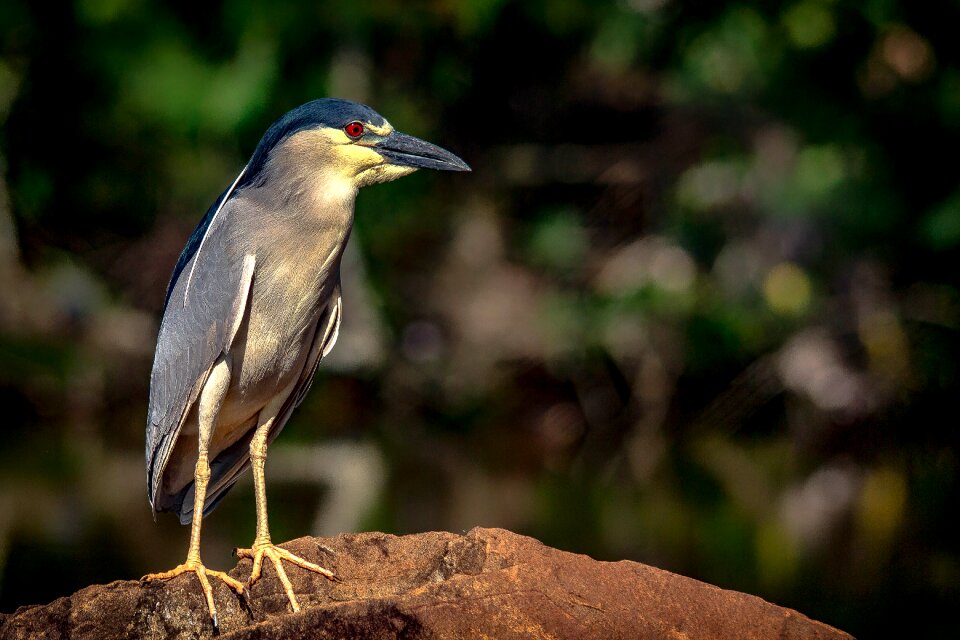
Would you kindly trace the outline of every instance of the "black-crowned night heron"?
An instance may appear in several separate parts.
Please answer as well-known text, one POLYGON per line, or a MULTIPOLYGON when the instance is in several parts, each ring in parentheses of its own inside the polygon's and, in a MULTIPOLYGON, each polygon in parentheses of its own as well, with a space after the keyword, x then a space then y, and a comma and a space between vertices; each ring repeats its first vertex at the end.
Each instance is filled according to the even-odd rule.
POLYGON ((384 118, 367 106, 335 98, 311 101, 285 114, 267 130, 243 171, 212 205, 188 241, 176 265, 168 287, 152 372, 146 438, 148 497, 154 511, 177 511, 182 524, 193 523, 187 561, 170 571, 148 575, 144 579, 167 579, 190 571, 199 578, 215 627, 218 619, 208 575, 218 578, 242 595, 245 586, 225 573, 204 568, 199 554, 201 519, 218 504, 248 466, 253 466, 258 530, 251 548, 238 550, 238 556, 253 558, 253 568, 248 585, 258 580, 264 556, 272 560, 294 611, 299 608, 281 559, 332 578, 333 573, 272 544, 268 527, 264 472, 267 448, 308 391, 319 362, 335 344, 341 317, 340 262, 352 226, 355 198, 360 187, 393 180, 421 168, 466 171, 470 168, 458 157, 438 147, 395 130, 384 118))

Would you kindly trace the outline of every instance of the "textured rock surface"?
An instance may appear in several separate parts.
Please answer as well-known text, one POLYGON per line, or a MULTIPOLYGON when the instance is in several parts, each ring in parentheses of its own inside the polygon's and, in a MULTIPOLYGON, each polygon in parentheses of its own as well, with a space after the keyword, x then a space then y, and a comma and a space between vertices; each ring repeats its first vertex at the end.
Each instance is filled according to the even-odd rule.
MULTIPOLYGON (((329 539, 300 538, 284 545, 287 549, 334 570, 342 581, 337 583, 291 566, 288 571, 304 611, 291 613, 273 569, 265 563, 264 577, 253 587, 246 602, 214 580, 223 639, 428 638, 593 638, 751 639, 850 638, 845 633, 749 595, 727 590, 630 561, 608 563, 546 547, 533 539, 502 530, 476 528, 465 535, 428 533, 398 537, 377 533, 345 534, 329 539)), ((0 640, 31 638, 57 639, 68 638, 206 638, 214 635, 195 576, 182 576, 165 583, 118 582, 92 586, 43 606, 24 607, 11 615, 0 615, 0 640)), ((250 560, 243 560, 230 574, 242 580, 249 576, 250 560)))

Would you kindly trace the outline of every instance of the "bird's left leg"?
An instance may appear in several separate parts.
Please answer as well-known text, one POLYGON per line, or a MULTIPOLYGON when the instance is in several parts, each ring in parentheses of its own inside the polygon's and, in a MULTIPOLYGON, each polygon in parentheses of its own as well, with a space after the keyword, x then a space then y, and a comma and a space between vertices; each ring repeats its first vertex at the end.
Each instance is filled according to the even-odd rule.
POLYGON ((254 478, 257 516, 256 537, 251 549, 236 549, 236 555, 241 558, 251 558, 253 562, 252 572, 248 581, 248 586, 256 582, 260 576, 264 556, 269 557, 275 568, 293 610, 301 611, 293 591, 293 587, 282 565, 281 560, 286 560, 305 569, 313 571, 331 579, 335 579, 333 572, 273 544, 269 532, 265 486, 264 468, 267 450, 267 440, 271 429, 283 404, 286 394, 283 397, 270 403, 261 411, 257 428, 250 444, 250 454, 254 478))

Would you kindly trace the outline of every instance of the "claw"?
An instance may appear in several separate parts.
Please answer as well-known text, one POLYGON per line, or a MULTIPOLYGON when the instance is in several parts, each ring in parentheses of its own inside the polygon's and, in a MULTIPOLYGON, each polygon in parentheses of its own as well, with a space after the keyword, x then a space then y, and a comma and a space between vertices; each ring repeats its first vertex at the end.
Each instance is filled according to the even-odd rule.
POLYGON ((194 573, 199 581, 206 601, 213 626, 215 632, 219 633, 219 620, 211 586, 207 576, 218 578, 242 597, 245 591, 244 585, 224 572, 208 569, 198 561, 188 561, 169 571, 151 574, 142 577, 140 581, 169 580, 185 573, 194 573))
POLYGON ((286 560, 300 567, 320 574, 334 581, 339 581, 332 572, 271 543, 265 544, 255 544, 252 549, 235 549, 235 555, 240 558, 249 558, 253 560, 253 567, 247 585, 252 586, 261 576, 263 557, 268 557, 272 562, 294 612, 300 611, 300 607, 294 594, 293 587, 280 560, 286 560))

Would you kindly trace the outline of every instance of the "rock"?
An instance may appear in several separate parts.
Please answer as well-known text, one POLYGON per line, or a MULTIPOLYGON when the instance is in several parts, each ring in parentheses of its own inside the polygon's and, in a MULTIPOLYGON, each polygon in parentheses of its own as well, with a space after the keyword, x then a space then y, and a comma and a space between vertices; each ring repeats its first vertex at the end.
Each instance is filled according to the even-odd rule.
MULTIPOLYGON (((756 597, 723 589, 631 561, 605 562, 547 547, 538 541, 503 530, 477 528, 464 535, 436 532, 397 537, 380 533, 342 534, 334 538, 300 538, 282 546, 337 573, 339 583, 289 565, 287 569, 303 611, 292 613, 272 566, 266 561, 262 579, 253 586, 246 601, 219 582, 213 580, 222 640, 360 638, 409 639, 432 638, 591 638, 752 639, 851 638, 847 634, 756 597)), ((213 637, 214 632, 195 576, 186 575, 167 582, 120 581, 89 587, 47 605, 22 607, 11 615, 0 614, 0 640, 90 638, 109 640, 114 638, 189 639, 213 637)), ((243 581, 250 574, 251 562, 243 559, 230 574, 243 581)))

